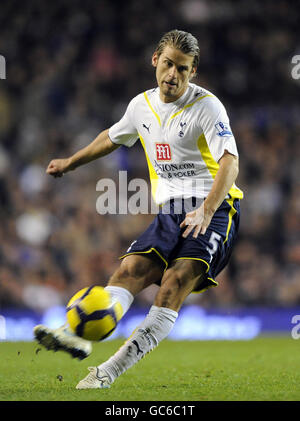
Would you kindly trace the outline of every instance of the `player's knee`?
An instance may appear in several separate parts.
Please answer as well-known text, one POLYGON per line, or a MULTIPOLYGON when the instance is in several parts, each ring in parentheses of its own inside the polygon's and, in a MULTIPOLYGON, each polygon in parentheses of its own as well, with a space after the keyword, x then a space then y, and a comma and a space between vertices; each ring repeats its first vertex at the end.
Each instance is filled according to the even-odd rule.
POLYGON ((145 277, 147 273, 147 262, 145 262, 142 257, 137 255, 133 255, 131 256, 127 256, 122 262, 120 266, 120 276, 126 278, 134 278, 136 279, 145 277))
POLYGON ((126 256, 122 262, 119 268, 115 272, 109 281, 109 285, 114 286, 120 286, 128 289, 131 293, 135 295, 143 289, 161 277, 160 268, 155 266, 151 261, 143 256, 136 255, 126 256))
POLYGON ((109 283, 112 285, 115 283, 126 283, 132 279, 134 278, 135 279, 140 277, 141 273, 141 268, 140 268, 138 263, 135 258, 135 256, 130 256, 130 258, 122 260, 120 267, 117 269, 111 278, 109 283))

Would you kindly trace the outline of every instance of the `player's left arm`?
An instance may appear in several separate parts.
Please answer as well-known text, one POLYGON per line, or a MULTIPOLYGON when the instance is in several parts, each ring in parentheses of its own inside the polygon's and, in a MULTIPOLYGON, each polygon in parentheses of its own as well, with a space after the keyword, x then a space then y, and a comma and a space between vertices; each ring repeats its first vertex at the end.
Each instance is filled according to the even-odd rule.
POLYGON ((238 176, 239 168, 238 156, 232 154, 225 150, 224 154, 219 161, 219 168, 216 175, 210 192, 200 207, 194 211, 187 213, 185 219, 180 226, 182 228, 186 227, 182 235, 186 238, 194 229, 193 237, 195 238, 200 234, 205 234, 208 227, 214 214, 225 198, 238 176))

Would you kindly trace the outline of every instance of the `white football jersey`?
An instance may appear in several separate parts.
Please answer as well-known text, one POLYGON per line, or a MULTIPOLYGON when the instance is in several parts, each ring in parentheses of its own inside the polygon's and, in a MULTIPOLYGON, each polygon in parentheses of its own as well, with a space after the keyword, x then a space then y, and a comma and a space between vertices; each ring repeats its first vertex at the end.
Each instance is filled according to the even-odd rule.
MULTIPOLYGON (((228 115, 223 105, 217 97, 210 92, 194 84, 190 83, 184 94, 176 101, 169 103, 162 102, 159 96, 159 88, 152 89, 138 95, 131 100, 122 119, 109 129, 109 136, 112 142, 132 147, 139 138, 144 149, 149 169, 153 199, 158 204, 162 204, 173 198, 186 198, 191 197, 206 198, 210 191, 219 166, 218 161, 223 155, 225 150, 234 155, 238 156, 235 139, 230 127, 228 115)), ((243 198, 243 193, 234 183, 229 192, 229 197, 233 198, 243 198)))

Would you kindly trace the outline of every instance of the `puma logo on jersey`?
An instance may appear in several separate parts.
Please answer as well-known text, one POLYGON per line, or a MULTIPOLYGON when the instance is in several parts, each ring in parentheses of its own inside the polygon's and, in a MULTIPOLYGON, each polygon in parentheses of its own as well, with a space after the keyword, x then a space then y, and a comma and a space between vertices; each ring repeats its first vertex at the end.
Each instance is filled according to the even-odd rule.
POLYGON ((148 132, 149 133, 150 133, 150 129, 151 123, 148 128, 144 123, 143 126, 148 132))
POLYGON ((167 144, 156 143, 156 155, 157 161, 170 161, 171 159, 171 153, 170 146, 171 145, 167 144))

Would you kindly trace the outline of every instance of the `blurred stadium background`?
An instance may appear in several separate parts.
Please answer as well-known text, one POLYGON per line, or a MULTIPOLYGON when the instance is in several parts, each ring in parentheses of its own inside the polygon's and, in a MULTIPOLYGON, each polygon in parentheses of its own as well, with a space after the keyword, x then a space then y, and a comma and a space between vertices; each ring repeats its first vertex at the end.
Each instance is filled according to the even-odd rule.
MULTIPOLYGON (((0 17, 0 54, 6 58, 6 79, 0 81, 0 240, 0 340, 30 339, 32 326, 41 320, 51 325, 59 324, 64 317, 63 305, 78 289, 91 284, 104 285, 119 264, 118 258, 154 216, 109 215, 101 216, 96 211, 96 182, 102 178, 118 179, 118 170, 127 170, 130 178, 140 177, 148 180, 148 169, 140 146, 129 149, 123 147, 106 158, 81 168, 61 179, 46 177, 45 170, 50 159, 67 156, 88 143, 102 130, 110 126, 121 117, 129 100, 138 93, 155 85, 155 77, 151 62, 151 55, 163 32, 176 28, 192 32, 199 39, 201 58, 196 83, 214 92, 226 106, 240 153, 240 172, 237 185, 244 190, 240 236, 229 266, 218 278, 219 286, 201 294, 193 294, 187 300, 174 335, 181 338, 249 338, 265 332, 290 332, 292 315, 300 314, 300 261, 299 212, 300 208, 299 161, 300 108, 299 103, 300 81, 291 77, 292 57, 300 52, 299 3, 291 1, 229 0, 129 0, 125 2, 101 0, 39 2, 29 0, 24 2, 10 1, 1 2, 0 17), (190 323, 197 315, 198 325, 190 323)), ((136 298, 135 304, 124 323, 123 332, 128 333, 152 302, 157 287, 150 287, 136 298)))

